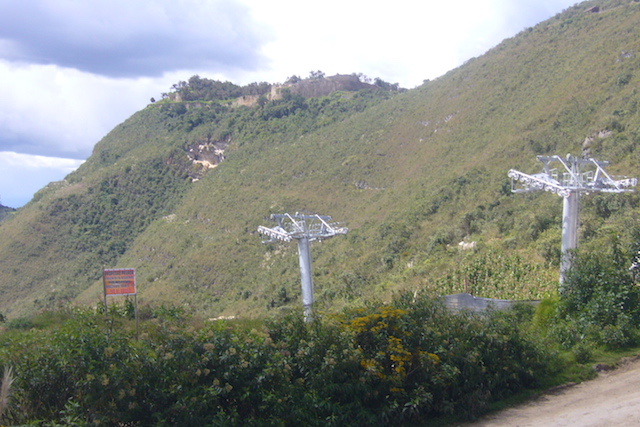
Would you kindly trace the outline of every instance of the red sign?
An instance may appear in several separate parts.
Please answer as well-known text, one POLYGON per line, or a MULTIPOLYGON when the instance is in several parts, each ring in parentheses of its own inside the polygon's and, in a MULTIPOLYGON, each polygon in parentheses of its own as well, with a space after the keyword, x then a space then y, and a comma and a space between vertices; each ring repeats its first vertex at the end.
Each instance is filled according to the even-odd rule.
POLYGON ((135 269, 130 268, 128 269, 104 269, 103 273, 104 289, 105 295, 136 295, 135 269))

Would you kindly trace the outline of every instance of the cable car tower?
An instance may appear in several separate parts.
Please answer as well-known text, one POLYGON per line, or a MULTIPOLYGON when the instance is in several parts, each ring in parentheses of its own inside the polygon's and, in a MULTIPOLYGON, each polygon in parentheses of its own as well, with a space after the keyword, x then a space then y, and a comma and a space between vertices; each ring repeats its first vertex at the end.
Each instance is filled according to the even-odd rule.
POLYGON ((341 234, 347 234, 348 229, 335 223, 330 223, 332 217, 328 216, 296 214, 292 215, 286 214, 272 214, 271 219, 276 220, 278 225, 272 228, 259 226, 257 231, 267 238, 262 243, 272 243, 278 241, 290 242, 293 238, 298 241, 299 260, 301 277, 304 318, 308 323, 312 318, 312 306, 314 302, 309 243, 316 240, 321 240, 341 234))
POLYGON ((565 160, 558 156, 537 156, 537 160, 543 162, 543 172, 536 174, 530 175, 511 169, 508 174, 512 181, 512 193, 542 190, 552 192, 563 198, 562 243, 561 252, 560 283, 564 282, 565 276, 570 267, 570 260, 568 251, 577 247, 577 238, 579 203, 580 193, 588 194, 592 192, 601 192, 614 193, 631 192, 637 184, 637 178, 619 177, 610 177, 604 169, 610 162, 604 161, 598 161, 592 158, 579 158, 568 154, 565 160), (550 163, 560 163, 560 168, 550 168, 550 163))

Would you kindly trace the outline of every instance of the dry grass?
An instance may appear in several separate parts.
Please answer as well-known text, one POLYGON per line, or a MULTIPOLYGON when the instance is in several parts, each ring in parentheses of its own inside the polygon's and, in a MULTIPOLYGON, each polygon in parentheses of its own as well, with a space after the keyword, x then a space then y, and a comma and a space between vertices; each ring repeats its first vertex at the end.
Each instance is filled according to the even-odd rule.
POLYGON ((12 367, 8 366, 10 367, 5 368, 3 373, 2 384, 0 387, 0 419, 2 418, 9 404, 9 400, 11 395, 11 386, 15 379, 12 367))

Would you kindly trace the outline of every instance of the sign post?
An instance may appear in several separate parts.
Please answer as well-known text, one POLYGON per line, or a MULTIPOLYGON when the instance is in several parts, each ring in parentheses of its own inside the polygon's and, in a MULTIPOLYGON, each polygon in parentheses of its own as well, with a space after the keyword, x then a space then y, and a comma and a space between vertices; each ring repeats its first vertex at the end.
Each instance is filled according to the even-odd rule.
POLYGON ((137 298, 135 274, 135 269, 131 268, 127 268, 123 269, 103 269, 104 297, 105 309, 107 309, 107 296, 116 295, 134 295, 134 306, 136 325, 136 338, 137 340, 139 326, 138 315, 137 298))

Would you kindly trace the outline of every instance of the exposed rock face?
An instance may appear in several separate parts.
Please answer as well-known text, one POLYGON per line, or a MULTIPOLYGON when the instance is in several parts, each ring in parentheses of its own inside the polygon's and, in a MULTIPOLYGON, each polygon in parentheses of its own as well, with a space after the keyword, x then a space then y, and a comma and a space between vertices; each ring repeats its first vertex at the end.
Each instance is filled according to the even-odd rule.
POLYGON ((218 142, 200 142, 192 144, 186 151, 188 157, 193 163, 193 164, 202 166, 202 173, 193 175, 191 180, 197 181, 202 175, 207 170, 215 167, 224 160, 224 151, 228 145, 228 142, 216 141, 218 142))
MULTIPOLYGON (((235 107, 240 106, 244 106, 251 107, 256 106, 258 102, 259 96, 255 95, 246 95, 248 96, 243 96, 236 99, 230 104, 235 107)), ((272 98, 267 98, 270 99, 272 98)))
POLYGON ((612 135, 612 130, 604 129, 591 135, 586 137, 582 145, 582 157, 586 158, 590 157, 592 153, 592 149, 597 148, 598 145, 602 143, 602 140, 606 139, 612 135))

